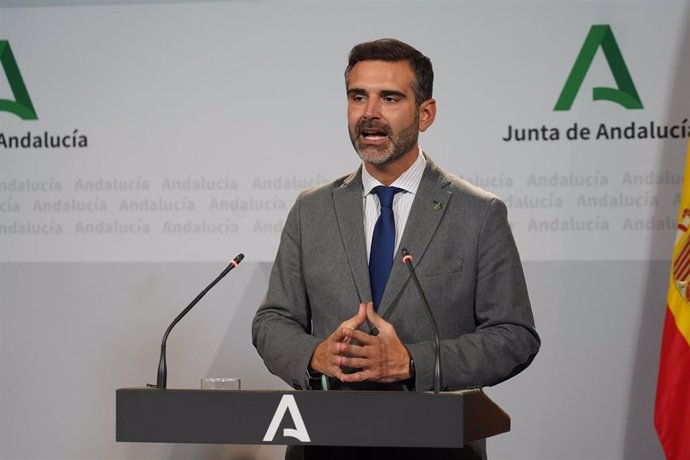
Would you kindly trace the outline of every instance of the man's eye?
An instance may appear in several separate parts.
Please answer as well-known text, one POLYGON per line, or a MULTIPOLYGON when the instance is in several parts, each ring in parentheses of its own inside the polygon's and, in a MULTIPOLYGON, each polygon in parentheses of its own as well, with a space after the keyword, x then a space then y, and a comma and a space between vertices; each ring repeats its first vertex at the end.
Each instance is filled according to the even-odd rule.
POLYGON ((352 101, 357 102, 361 102, 365 101, 365 97, 361 95, 354 95, 351 97, 352 101))
POLYGON ((398 101, 399 100, 395 97, 391 96, 386 96, 388 97, 384 97, 383 100, 384 102, 393 103, 398 101))

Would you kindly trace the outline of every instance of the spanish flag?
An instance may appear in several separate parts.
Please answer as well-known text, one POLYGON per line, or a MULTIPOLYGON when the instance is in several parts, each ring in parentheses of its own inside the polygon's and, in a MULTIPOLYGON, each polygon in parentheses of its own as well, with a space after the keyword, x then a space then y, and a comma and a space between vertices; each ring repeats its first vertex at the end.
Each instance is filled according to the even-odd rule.
POLYGON ((655 409, 655 427, 668 460, 690 460, 690 238, 690 145, 686 159, 684 180, 678 217, 678 226, 673 254, 661 350, 655 409))

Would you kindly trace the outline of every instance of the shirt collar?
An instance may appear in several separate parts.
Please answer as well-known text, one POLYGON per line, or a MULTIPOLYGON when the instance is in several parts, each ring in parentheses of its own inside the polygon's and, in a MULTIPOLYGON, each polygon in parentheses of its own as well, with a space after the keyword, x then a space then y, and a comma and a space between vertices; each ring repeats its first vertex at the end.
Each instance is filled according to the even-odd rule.
MULTIPOLYGON (((418 155, 416 161, 390 185, 401 189, 408 193, 415 194, 421 181, 421 178, 426 165, 426 160, 422 150, 418 146, 418 155)), ((362 174, 363 196, 370 194, 375 187, 383 185, 369 173, 364 165, 362 165, 362 174)))

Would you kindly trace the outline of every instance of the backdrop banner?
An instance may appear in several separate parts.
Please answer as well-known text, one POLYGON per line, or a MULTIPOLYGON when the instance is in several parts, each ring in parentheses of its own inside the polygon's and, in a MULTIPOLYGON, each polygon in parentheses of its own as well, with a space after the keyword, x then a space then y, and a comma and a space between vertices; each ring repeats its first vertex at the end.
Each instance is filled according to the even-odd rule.
POLYGON ((67 0, 0 1, 0 459, 283 458, 281 447, 131 444, 114 442, 115 389, 154 382, 162 332, 183 307, 241 251, 247 256, 241 266, 221 282, 172 333, 167 347, 169 388, 197 388, 202 377, 240 377, 246 389, 286 389, 267 369, 251 345, 250 322, 264 294, 285 218, 299 192, 348 174, 360 165, 347 134, 344 71, 349 50, 359 42, 390 36, 408 42, 430 57, 435 67, 436 122, 419 140, 424 151, 443 168, 505 199, 523 263, 543 348, 527 371, 486 392, 512 416, 512 432, 490 439, 488 449, 491 459, 663 459, 653 425, 653 407, 666 293, 683 178, 683 162, 690 135, 690 4, 686 1, 358 1, 261 1, 151 2, 67 0))

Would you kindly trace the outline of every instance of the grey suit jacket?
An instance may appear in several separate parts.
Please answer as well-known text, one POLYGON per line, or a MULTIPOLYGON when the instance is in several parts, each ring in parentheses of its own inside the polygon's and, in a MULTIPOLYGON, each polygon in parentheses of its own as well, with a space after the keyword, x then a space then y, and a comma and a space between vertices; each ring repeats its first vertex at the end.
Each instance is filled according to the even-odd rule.
MULTIPOLYGON (((413 255, 417 273, 437 322, 441 339, 441 359, 444 389, 455 390, 496 384, 518 373, 529 364, 539 349, 540 339, 536 332, 520 259, 507 219, 506 206, 497 197, 443 171, 427 157, 427 164, 400 243, 413 255)), ((363 221, 363 190, 360 169, 350 175, 301 193, 288 216, 272 271, 268 291, 253 321, 253 342, 270 371, 295 388, 307 388, 305 374, 315 347, 345 320, 355 315, 361 302, 371 301, 371 295, 363 221)), ((415 361, 417 390, 430 390, 433 385, 434 352, 432 327, 407 269, 397 253, 378 313, 391 323, 415 361)))

